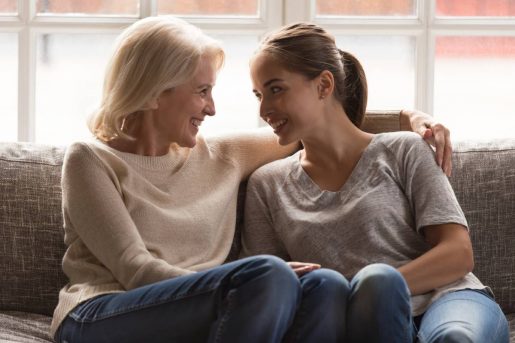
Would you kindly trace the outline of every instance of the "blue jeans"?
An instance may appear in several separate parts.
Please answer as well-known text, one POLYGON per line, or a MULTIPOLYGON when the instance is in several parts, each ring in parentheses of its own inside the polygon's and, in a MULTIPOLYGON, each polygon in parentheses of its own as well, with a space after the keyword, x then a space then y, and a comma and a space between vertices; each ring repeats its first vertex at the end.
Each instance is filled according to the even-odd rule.
POLYGON ((390 342, 400 343, 413 341, 412 330, 410 292, 402 275, 394 268, 385 264, 371 264, 360 270, 350 281, 350 292, 347 307, 347 342, 359 343, 390 342))
POLYGON ((360 270, 350 282, 350 291, 347 307, 347 342, 405 342, 436 343, 451 342, 464 343, 471 342, 508 343, 509 339, 508 323, 498 304, 486 292, 474 290, 464 290, 447 293, 430 305, 424 314, 415 318, 411 317, 410 293, 406 283, 401 274, 394 268, 384 264, 372 264, 360 270))
POLYGON ((345 302, 348 291, 344 277, 332 270, 320 269, 299 278, 285 262, 276 257, 261 255, 233 262, 208 270, 163 281, 121 293, 102 295, 84 302, 71 311, 58 329, 55 339, 59 342, 263 342, 279 342, 283 341, 308 342, 320 341, 327 342, 341 341, 344 334, 345 302))
POLYGON ((509 343, 509 333, 508 324, 505 316, 498 305, 488 293, 480 290, 472 290, 468 289, 449 293, 436 300, 420 318, 416 318, 415 323, 417 323, 418 332, 417 337, 419 343, 427 343, 432 342, 436 343, 445 342, 473 343, 478 342, 501 343, 509 343))

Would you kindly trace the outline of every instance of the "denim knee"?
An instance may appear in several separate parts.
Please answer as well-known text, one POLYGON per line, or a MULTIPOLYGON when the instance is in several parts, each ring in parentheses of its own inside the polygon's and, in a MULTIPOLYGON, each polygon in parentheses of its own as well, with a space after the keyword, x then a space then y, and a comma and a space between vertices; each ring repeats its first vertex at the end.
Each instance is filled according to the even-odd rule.
MULTIPOLYGON (((300 283, 297 276, 290 266, 283 260, 277 257, 270 255, 258 255, 250 258, 250 262, 245 269, 252 272, 247 273, 242 273, 252 277, 259 277, 263 287, 270 288, 278 287, 282 289, 286 289, 290 288, 297 291, 300 290, 300 283)), ((242 274, 240 271, 237 278, 241 280, 242 274)))
POLYGON ((441 330, 432 338, 428 340, 428 342, 437 343, 473 343, 474 341, 472 332, 463 327, 457 326, 447 326, 441 330))
POLYGON ((353 279, 353 283, 362 291, 368 291, 374 294, 386 292, 393 290, 399 290, 408 291, 407 283, 401 273, 396 269, 386 264, 376 263, 377 264, 372 264, 365 267, 358 272, 353 279))
POLYGON ((348 281, 346 280, 344 276, 334 270, 322 268, 317 270, 312 271, 301 277, 301 281, 303 292, 307 289, 318 287, 322 290, 327 294, 333 294, 336 296, 340 295, 344 298, 347 297, 350 290, 350 286, 348 281))
POLYGON ((413 336, 411 318, 411 312, 409 290, 403 276, 394 268, 385 264, 373 264, 365 267, 356 274, 351 282, 351 293, 349 300, 347 319, 347 339, 352 342, 406 342, 411 341, 413 336))

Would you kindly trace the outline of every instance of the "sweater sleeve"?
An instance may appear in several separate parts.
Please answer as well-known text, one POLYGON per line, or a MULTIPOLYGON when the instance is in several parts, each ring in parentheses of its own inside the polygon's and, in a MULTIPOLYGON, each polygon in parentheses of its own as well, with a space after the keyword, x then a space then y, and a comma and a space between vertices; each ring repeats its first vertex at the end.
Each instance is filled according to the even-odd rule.
POLYGON ((271 214, 270 199, 266 195, 264 184, 268 178, 272 178, 259 170, 251 176, 247 186, 244 217, 244 226, 242 232, 242 249, 240 257, 250 256, 260 254, 268 254, 277 256, 287 261, 291 260, 283 243, 275 230, 271 214))
POLYGON ((239 167, 242 175, 242 179, 246 179, 255 170, 261 166, 272 161, 286 157, 296 151, 299 147, 299 143, 293 143, 286 146, 282 146, 277 142, 277 138, 273 132, 268 128, 260 128, 262 129, 251 130, 235 134, 228 134, 222 135, 209 139, 213 144, 211 145, 224 157, 239 167))
MULTIPOLYGON (((194 272, 169 265, 165 260, 153 257, 147 249, 124 203, 113 172, 108 169, 91 150, 87 145, 78 143, 70 146, 67 150, 65 160, 63 164, 62 187, 63 197, 63 210, 65 221, 66 235, 65 240, 68 245, 76 244, 75 240, 80 240, 94 257, 106 268, 110 271, 116 280, 127 290, 155 282, 194 272)), ((68 258, 80 258, 75 255, 68 258)))

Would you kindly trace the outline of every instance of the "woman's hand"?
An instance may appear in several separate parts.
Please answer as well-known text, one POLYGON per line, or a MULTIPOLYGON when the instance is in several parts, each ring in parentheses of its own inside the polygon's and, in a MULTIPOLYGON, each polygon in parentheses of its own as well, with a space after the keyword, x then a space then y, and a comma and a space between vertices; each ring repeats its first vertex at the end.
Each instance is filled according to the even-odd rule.
POLYGON ((290 261, 292 262, 287 262, 288 264, 299 277, 314 270, 321 268, 321 265, 312 263, 298 262, 290 261))
POLYGON ((435 121, 433 117, 423 112, 416 110, 402 110, 400 113, 400 120, 401 130, 410 130, 418 133, 427 141, 436 148, 436 160, 439 166, 440 166, 447 176, 450 176, 452 171, 452 163, 451 159, 452 155, 452 147, 450 137, 450 131, 442 124, 435 121))

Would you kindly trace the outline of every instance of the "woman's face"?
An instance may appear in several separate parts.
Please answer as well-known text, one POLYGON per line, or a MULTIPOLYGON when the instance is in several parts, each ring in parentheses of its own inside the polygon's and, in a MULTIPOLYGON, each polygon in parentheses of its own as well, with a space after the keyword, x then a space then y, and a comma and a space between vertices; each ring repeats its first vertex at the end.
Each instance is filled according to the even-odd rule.
POLYGON ((162 92, 157 99, 157 108, 154 112, 154 126, 156 130, 156 134, 161 135, 164 141, 176 143, 184 147, 194 147, 196 143, 196 136, 199 130, 199 127, 207 115, 211 116, 215 114, 215 108, 214 101, 212 97, 212 90, 215 84, 216 80, 217 71, 215 59, 209 56, 203 56, 195 73, 189 82, 166 91, 162 92))
POLYGON ((260 115, 273 129, 278 138, 280 144, 286 145, 302 139, 311 131, 320 109, 319 93, 317 87, 317 79, 309 80, 301 74, 288 71, 284 67, 268 54, 260 53, 251 61, 251 75, 253 86, 253 90, 260 103, 260 115))

